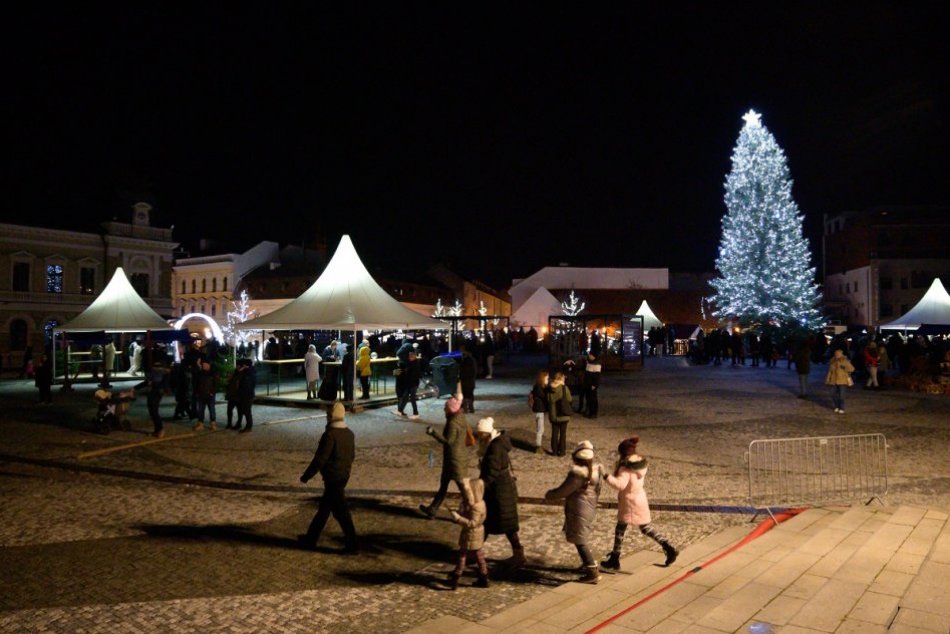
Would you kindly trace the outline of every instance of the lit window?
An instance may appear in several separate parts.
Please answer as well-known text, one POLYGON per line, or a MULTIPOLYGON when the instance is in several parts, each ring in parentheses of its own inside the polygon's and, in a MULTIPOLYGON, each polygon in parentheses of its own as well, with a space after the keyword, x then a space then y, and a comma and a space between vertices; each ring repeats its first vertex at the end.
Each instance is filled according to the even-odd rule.
POLYGON ((62 293, 63 289, 63 267, 60 265, 47 265, 47 293, 62 293))

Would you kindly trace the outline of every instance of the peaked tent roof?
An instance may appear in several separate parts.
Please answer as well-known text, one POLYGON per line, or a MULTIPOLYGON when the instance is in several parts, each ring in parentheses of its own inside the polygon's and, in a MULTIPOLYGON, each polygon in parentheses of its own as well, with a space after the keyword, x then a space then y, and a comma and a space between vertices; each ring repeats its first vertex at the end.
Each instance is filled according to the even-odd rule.
POLYGON ((512 324, 532 326, 546 326, 548 322, 548 316, 559 315, 561 311, 561 304, 552 293, 543 287, 539 287, 531 295, 510 317, 512 324))
POLYGON ((352 329, 356 327, 373 328, 439 329, 447 327, 441 322, 424 316, 400 303, 375 282, 361 261, 348 235, 344 235, 330 261, 316 282, 297 298, 281 308, 237 326, 241 330, 352 329))
POLYGON ((118 267, 110 281, 93 303, 75 318, 63 325, 56 328, 57 331, 76 332, 136 332, 172 330, 171 326, 143 300, 131 285, 122 268, 118 267))
POLYGON ((642 316, 644 323, 644 329, 647 330, 654 327, 663 327, 663 322, 655 315, 645 299, 644 299, 641 304, 635 315, 642 316))
POLYGON ((950 296, 939 278, 935 278, 930 287, 921 300, 905 314, 894 321, 880 325, 885 329, 916 330, 924 324, 935 325, 950 325, 950 296))

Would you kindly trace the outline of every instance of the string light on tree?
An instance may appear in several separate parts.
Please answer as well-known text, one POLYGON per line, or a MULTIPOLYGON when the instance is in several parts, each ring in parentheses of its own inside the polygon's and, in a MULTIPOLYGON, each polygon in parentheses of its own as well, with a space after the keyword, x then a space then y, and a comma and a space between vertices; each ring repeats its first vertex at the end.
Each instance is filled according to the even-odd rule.
POLYGON ((583 311, 586 305, 584 302, 580 302, 573 289, 571 291, 568 300, 561 303, 562 313, 568 316, 576 316, 582 311, 583 311))
POLYGON ((818 324, 820 317, 817 310, 818 288, 814 281, 815 269, 810 266, 811 252, 802 230, 803 217, 791 194, 792 182, 784 153, 773 136, 761 122, 761 116, 751 109, 743 118, 745 123, 731 157, 732 167, 726 179, 724 200, 728 211, 722 219, 722 234, 716 266, 720 276, 710 282, 717 292, 712 299, 716 304, 715 316, 722 318, 735 317, 742 325, 770 323, 774 325, 812 327, 818 324))
POLYGON ((249 297, 246 290, 242 290, 238 301, 231 301, 232 310, 227 313, 227 321, 222 329, 225 335, 226 340, 237 346, 247 343, 253 331, 245 330, 237 330, 236 326, 250 320, 257 312, 250 308, 250 304, 249 297))

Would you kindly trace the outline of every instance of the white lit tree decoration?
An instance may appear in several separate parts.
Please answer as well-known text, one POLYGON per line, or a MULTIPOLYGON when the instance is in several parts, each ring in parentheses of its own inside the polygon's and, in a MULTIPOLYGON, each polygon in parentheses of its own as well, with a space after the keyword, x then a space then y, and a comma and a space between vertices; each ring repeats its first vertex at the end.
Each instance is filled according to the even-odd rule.
POLYGON ((443 317, 447 315, 447 309, 443 304, 441 298, 438 298, 432 316, 434 318, 438 318, 443 317))
POLYGON ((720 276, 710 282, 717 292, 711 299, 716 303, 716 317, 736 317, 741 324, 770 323, 777 325, 811 327, 818 323, 818 289, 815 283, 815 269, 809 266, 811 253, 802 229, 803 217, 791 194, 792 182, 784 153, 773 136, 761 122, 759 114, 751 110, 743 118, 745 122, 731 158, 732 168, 726 179, 724 200, 728 211, 722 221, 722 234, 716 266, 720 276))
POLYGON ((242 344, 246 344, 250 337, 252 331, 246 330, 240 330, 235 327, 245 322, 252 318, 257 312, 250 308, 249 297, 246 290, 242 290, 238 301, 231 301, 232 310, 227 313, 227 319, 225 325, 221 328, 225 335, 225 339, 230 342, 236 347, 242 344))
POLYGON ((576 316, 583 311, 586 305, 585 303, 580 301, 573 290, 572 290, 567 301, 561 302, 562 312, 567 316, 576 316))

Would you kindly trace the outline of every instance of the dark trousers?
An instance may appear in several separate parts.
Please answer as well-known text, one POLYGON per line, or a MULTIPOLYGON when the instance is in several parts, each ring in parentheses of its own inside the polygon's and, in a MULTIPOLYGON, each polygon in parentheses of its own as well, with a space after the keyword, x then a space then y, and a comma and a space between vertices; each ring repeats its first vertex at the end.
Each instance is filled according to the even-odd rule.
POLYGON ((598 394, 598 390, 596 386, 591 386, 588 388, 587 399, 588 416, 592 418, 597 418, 599 409, 598 394))
POLYGON ((147 407, 149 415, 153 423, 154 431, 156 433, 163 431, 163 423, 159 411, 159 407, 162 396, 160 391, 156 392, 150 390, 147 395, 147 407))
POLYGON ((454 479, 450 473, 444 472, 441 475, 439 488, 429 506, 430 512, 434 513, 442 504, 447 494, 449 484, 454 481, 461 495, 464 495, 463 481, 454 479))
POLYGON ((239 401, 237 406, 238 412, 237 427, 241 427, 242 419, 246 422, 246 429, 251 429, 253 425, 252 410, 252 401, 249 400, 245 401, 239 401))
POLYGON ((38 386, 40 398, 40 402, 47 403, 52 403, 51 386, 49 385, 40 385, 38 386))
POLYGON ((361 398, 366 399, 370 398, 370 376, 360 376, 360 381, 362 393, 361 398))
POLYGON ((566 455, 566 433, 569 420, 559 422, 551 420, 552 434, 551 444, 552 452, 556 455, 562 456, 566 455))
POLYGON ((198 396, 196 400, 196 416, 199 422, 203 422, 205 409, 207 408, 209 415, 209 419, 212 423, 216 421, 215 397, 213 394, 208 396, 198 396))
POLYGON ((343 531, 346 547, 356 547, 356 533, 352 517, 346 503, 345 492, 346 481, 339 483, 325 482, 323 495, 320 501, 318 510, 310 524, 306 534, 308 539, 317 542, 331 514, 336 520, 343 531))
POLYGON ((474 391, 475 387, 474 380, 471 384, 463 382, 461 388, 463 396, 463 411, 470 413, 474 413, 474 391))
POLYGON ((240 412, 240 408, 237 401, 232 399, 227 399, 227 427, 232 427, 233 418, 235 410, 239 411, 238 412, 238 426, 240 426, 241 415, 240 412))
POLYGON ((408 401, 412 404, 413 415, 418 415, 417 400, 417 387, 406 387, 399 398, 398 405, 398 412, 403 413, 408 401))

